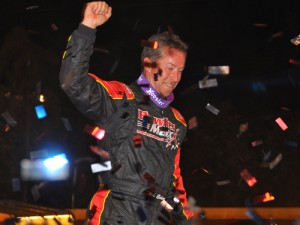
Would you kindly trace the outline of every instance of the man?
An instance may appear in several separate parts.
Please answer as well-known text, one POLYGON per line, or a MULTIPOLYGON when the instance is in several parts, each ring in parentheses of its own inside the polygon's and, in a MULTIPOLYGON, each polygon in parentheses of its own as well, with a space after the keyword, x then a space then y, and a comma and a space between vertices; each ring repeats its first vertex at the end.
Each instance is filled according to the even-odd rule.
POLYGON ((60 74, 61 87, 80 111, 89 118, 94 120, 97 125, 106 131, 105 138, 100 142, 101 148, 109 152, 113 167, 111 172, 110 185, 101 184, 99 189, 92 199, 88 211, 88 223, 95 225, 115 225, 119 224, 130 225, 144 224, 149 225, 169 224, 168 219, 174 224, 192 224, 193 212, 188 209, 185 190, 183 184, 179 166, 180 150, 180 145, 186 135, 186 123, 178 111, 169 105, 173 99, 173 91, 179 82, 185 65, 187 46, 176 35, 165 33, 152 36, 149 40, 150 43, 158 43, 158 48, 144 47, 142 55, 143 72, 137 81, 128 86, 120 82, 103 80, 92 74, 88 73, 90 57, 92 53, 97 28, 106 22, 112 16, 112 9, 104 2, 89 2, 85 7, 82 21, 77 30, 75 30, 69 40, 63 59, 60 74))

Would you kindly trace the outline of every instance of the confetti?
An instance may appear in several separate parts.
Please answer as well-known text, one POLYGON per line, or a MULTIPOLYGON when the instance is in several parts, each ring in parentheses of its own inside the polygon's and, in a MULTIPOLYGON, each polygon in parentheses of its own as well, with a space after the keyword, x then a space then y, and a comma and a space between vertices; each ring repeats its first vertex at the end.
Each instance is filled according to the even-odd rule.
POLYGON ((11 92, 9 91, 5 93, 4 94, 5 98, 10 98, 11 96, 11 92))
POLYGON ((36 88, 36 96, 39 96, 41 93, 42 88, 42 84, 40 80, 38 83, 37 81, 36 88))
POLYGON ((257 182, 256 178, 251 175, 247 169, 245 169, 240 172, 240 176, 247 182, 248 186, 252 187, 253 186, 257 183, 257 182))
POLYGON ((262 27, 263 28, 268 27, 268 24, 258 23, 254 23, 256 24, 252 24, 256 27, 262 27))
POLYGON ((193 170, 192 174, 194 174, 199 171, 202 171, 207 174, 211 174, 210 173, 207 169, 200 167, 202 168, 200 168, 193 170))
POLYGON ((159 47, 159 43, 156 41, 153 42, 145 40, 141 40, 141 45, 142 47, 146 47, 154 49, 158 49, 159 47))
POLYGON ((96 154, 102 157, 107 159, 110 158, 110 154, 106 151, 102 149, 98 146, 90 146, 91 151, 96 154))
POLYGON ((58 31, 59 28, 58 27, 55 23, 52 23, 50 26, 51 30, 54 31, 58 31))
POLYGON ((134 145, 136 148, 141 147, 142 141, 142 137, 139 135, 137 135, 133 137, 134 145))
POLYGON ((150 184, 155 182, 155 178, 147 172, 143 175, 144 179, 149 183, 147 184, 150 184))
POLYGON ((5 125, 3 130, 5 131, 3 132, 8 132, 10 130, 10 126, 7 124, 5 125))
POLYGON ((12 178, 12 188, 13 192, 17 192, 21 191, 21 187, 20 180, 19 178, 12 178))
POLYGON ((111 162, 112 161, 107 161, 103 163, 97 163, 91 164, 91 167, 92 173, 97 173, 99 172, 108 171, 112 169, 111 162))
POLYGON ((300 43, 300 34, 297 36, 292 39, 291 38, 291 43, 293 43, 295 45, 299 45, 300 43))
POLYGON ((198 215, 199 215, 199 216, 201 220, 205 220, 206 218, 206 212, 202 210, 201 210, 198 215))
POLYGON ((138 207, 136 211, 137 214, 140 222, 145 222, 147 219, 146 213, 144 211, 142 207, 138 207))
POLYGON ((215 183, 219 186, 223 186, 231 183, 230 180, 224 180, 222 181, 218 181, 215 183))
POLYGON ((278 165, 278 164, 282 159, 282 154, 281 153, 279 154, 278 155, 271 163, 270 161, 269 168, 272 169, 277 165, 278 165))
POLYGON ((47 158, 48 156, 48 151, 45 149, 40 150, 32 151, 28 154, 30 154, 30 159, 36 159, 47 158))
POLYGON ((275 120, 276 122, 280 127, 284 132, 287 128, 288 130, 288 127, 283 120, 279 117, 275 120))
POLYGON ((238 132, 237 137, 239 137, 245 132, 248 130, 248 122, 240 124, 239 130, 239 134, 238 132))
POLYGON ((31 193, 33 197, 34 201, 38 201, 40 198, 41 197, 40 192, 39 190, 47 184, 47 182, 41 182, 38 184, 34 185, 31 189, 31 193))
POLYGON ((269 150, 267 153, 263 152, 264 157, 263 155, 263 161, 268 161, 270 159, 272 152, 269 150))
POLYGON ((112 175, 116 173, 120 168, 121 170, 122 165, 120 161, 114 164, 112 170, 111 168, 111 173, 112 175))
POLYGON ((17 121, 15 120, 14 119, 8 111, 5 111, 5 112, 1 114, 3 118, 4 118, 8 125, 12 126, 10 127, 15 127, 17 125, 17 121))
POLYGON ((197 118, 198 117, 194 116, 188 120, 188 129, 191 130, 196 129, 198 127, 198 123, 197 118))
POLYGON ((242 133, 247 131, 248 129, 248 122, 240 124, 239 131, 239 132, 243 132, 242 133))
POLYGON ((298 143, 294 141, 287 140, 283 142, 285 143, 283 144, 285 144, 291 147, 297 148, 298 147, 298 143))
POLYGON ((66 130, 68 131, 72 131, 72 128, 70 123, 68 119, 63 117, 61 117, 61 119, 66 130))
POLYGON ((33 6, 29 6, 24 9, 28 10, 32 10, 37 9, 40 7, 37 5, 31 5, 33 6))
POLYGON ((284 32, 276 32, 278 33, 274 33, 271 37, 271 39, 274 38, 278 38, 283 36, 284 32))
POLYGON ((218 82, 217 79, 213 78, 214 79, 204 79, 200 81, 199 82, 199 88, 201 89, 205 88, 216 87, 218 86, 218 82))
POLYGON ((88 133, 93 136, 99 140, 102 140, 104 138, 105 134, 105 130, 100 128, 101 127, 97 127, 96 125, 96 127, 89 125, 85 125, 84 129, 83 131, 87 133, 88 133))
POLYGON ((208 73, 214 75, 228 75, 230 72, 230 70, 229 66, 208 66, 208 73))
POLYGON ((149 104, 150 98, 150 96, 148 95, 143 95, 141 100, 140 103, 140 104, 144 104, 145 105, 149 104))
POLYGON ((275 200, 275 198, 271 193, 267 192, 261 195, 257 196, 256 195, 253 199, 253 203, 256 204, 266 202, 275 200))
POLYGON ((247 216, 259 225, 266 225, 266 222, 255 213, 254 210, 248 210, 246 213, 247 216))
POLYGON ((43 105, 37 105, 39 106, 35 106, 35 111, 38 119, 42 119, 46 117, 47 115, 46 111, 43 105))
POLYGON ((296 65, 300 65, 300 61, 296 60, 291 58, 290 60, 289 58, 289 63, 292 64, 296 65))
POLYGON ((251 143, 252 147, 256 147, 263 144, 263 140, 255 140, 257 141, 252 141, 251 143))
POLYGON ((205 108, 214 114, 217 115, 219 114, 219 110, 213 106, 208 103, 207 104, 205 108))
POLYGON ((41 103, 45 102, 45 96, 41 94, 40 96, 39 94, 39 100, 41 103))

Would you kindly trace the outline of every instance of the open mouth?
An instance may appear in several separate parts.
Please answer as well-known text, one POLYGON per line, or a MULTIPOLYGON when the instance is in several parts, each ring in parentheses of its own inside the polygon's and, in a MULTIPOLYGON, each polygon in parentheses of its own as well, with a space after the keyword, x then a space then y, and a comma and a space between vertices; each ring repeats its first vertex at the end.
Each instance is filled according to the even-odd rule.
POLYGON ((164 83, 164 85, 168 88, 173 90, 176 86, 175 84, 164 83))

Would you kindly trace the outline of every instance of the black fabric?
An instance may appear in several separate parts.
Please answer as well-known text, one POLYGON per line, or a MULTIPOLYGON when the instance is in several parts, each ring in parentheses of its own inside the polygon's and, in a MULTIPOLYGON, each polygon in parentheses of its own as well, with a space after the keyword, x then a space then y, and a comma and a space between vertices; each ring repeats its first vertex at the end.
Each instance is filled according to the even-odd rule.
MULTIPOLYGON (((131 204, 137 207, 152 201, 148 199, 146 194, 148 190, 164 195, 167 194, 170 200, 174 196, 175 192, 170 190, 175 179, 173 176, 175 156, 186 134, 186 128, 181 122, 177 120, 170 106, 164 109, 159 108, 152 101, 144 102, 145 96, 140 87, 134 82, 125 88, 134 94, 134 98, 128 98, 124 96, 122 99, 114 99, 106 88, 101 82, 97 82, 94 77, 88 76, 89 64, 89 59, 93 51, 93 45, 95 38, 95 31, 80 25, 78 29, 74 31, 68 44, 63 60, 60 73, 60 82, 63 89, 78 109, 87 117, 94 120, 96 124, 107 130, 107 134, 104 139, 100 142, 100 147, 110 153, 113 170, 111 171, 110 182, 111 193, 122 195, 128 202, 123 211, 117 212, 116 217, 110 217, 109 224, 118 224, 117 217, 122 216, 126 223, 132 225, 131 211, 136 210, 131 204), (144 116, 148 117, 145 123, 144 116)), ((111 211, 110 213, 114 215, 116 205, 110 208, 109 204, 116 204, 116 200, 120 203, 120 200, 112 199, 111 195, 107 204, 111 211)), ((186 219, 180 207, 178 219, 182 220, 186 219)), ((149 210, 149 214, 158 212, 156 208, 147 208, 144 210, 149 210)))

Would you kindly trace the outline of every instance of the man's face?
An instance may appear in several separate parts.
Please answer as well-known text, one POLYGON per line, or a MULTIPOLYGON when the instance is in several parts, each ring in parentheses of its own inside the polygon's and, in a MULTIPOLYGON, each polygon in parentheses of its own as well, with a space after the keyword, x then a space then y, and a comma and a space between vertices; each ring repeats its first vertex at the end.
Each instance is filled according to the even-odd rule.
MULTIPOLYGON (((156 66, 152 67, 146 66, 144 70, 144 73, 147 79, 150 83, 162 97, 168 97, 173 91, 181 79, 181 76, 184 69, 186 59, 186 55, 182 52, 175 49, 165 47, 163 51, 162 57, 155 62, 156 66)), ((149 58, 145 58, 144 63, 146 64, 152 63, 149 58)))

